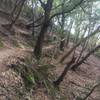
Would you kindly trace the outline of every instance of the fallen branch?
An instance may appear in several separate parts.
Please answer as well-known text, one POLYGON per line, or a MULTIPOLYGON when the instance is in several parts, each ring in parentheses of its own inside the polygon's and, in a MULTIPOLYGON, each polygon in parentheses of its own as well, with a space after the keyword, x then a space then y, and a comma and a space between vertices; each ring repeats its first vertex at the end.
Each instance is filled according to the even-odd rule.
POLYGON ((94 29, 94 32, 89 35, 81 40, 72 48, 70 49, 72 50, 70 50, 63 56, 59 62, 61 63, 74 51, 81 43, 85 41, 99 32, 100 32, 100 27, 99 25, 95 31, 94 29))
POLYGON ((91 90, 82 100, 86 100, 93 92, 95 89, 96 88, 99 86, 100 86, 100 82, 99 84, 96 84, 91 90))

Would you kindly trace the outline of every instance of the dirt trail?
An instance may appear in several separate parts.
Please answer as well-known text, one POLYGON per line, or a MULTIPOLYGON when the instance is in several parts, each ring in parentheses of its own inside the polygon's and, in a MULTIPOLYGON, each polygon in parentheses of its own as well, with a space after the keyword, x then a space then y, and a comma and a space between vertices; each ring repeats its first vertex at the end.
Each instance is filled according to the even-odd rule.
MULTIPOLYGON (((18 89, 20 92, 21 88, 20 90, 21 84, 20 86, 21 81, 19 80, 21 80, 20 76, 18 76, 15 72, 5 65, 6 62, 4 61, 10 60, 10 56, 11 58, 13 57, 20 56, 24 53, 23 51, 25 50, 18 48, 2 48, 4 49, 0 50, 0 100, 16 100, 18 96, 19 96, 16 92, 18 89), (17 86, 17 90, 16 88, 17 86)), ((22 100, 23 99, 19 99, 18 97, 18 100, 22 100)))
POLYGON ((4 63, 5 59, 6 60, 10 58, 8 57, 15 56, 17 55, 17 56, 21 54, 22 54, 23 50, 24 49, 14 48, 5 48, 7 49, 3 48, 5 49, 0 50, 0 73, 5 71, 7 68, 4 63))
MULTIPOLYGON (((9 59, 10 56, 16 56, 17 54, 17 56, 24 53, 24 51, 28 51, 32 52, 33 50, 32 49, 18 48, 2 48, 4 49, 0 50, 0 72, 4 71, 6 68, 6 67, 3 62, 8 59, 9 59)), ((51 45, 47 47, 42 48, 45 49, 43 50, 48 49, 55 47, 51 45)))
POLYGON ((1 62, 6 58, 9 56, 10 56, 14 54, 16 50, 14 49, 7 49, 5 50, 1 50, 0 53, 0 62, 1 62))

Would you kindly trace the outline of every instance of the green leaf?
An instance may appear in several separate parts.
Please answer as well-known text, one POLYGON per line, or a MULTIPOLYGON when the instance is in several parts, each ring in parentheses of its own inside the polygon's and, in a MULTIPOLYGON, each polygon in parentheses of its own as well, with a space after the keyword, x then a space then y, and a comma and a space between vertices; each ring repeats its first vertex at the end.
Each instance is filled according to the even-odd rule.
POLYGON ((34 76, 30 74, 27 75, 27 80, 35 85, 36 84, 34 76))

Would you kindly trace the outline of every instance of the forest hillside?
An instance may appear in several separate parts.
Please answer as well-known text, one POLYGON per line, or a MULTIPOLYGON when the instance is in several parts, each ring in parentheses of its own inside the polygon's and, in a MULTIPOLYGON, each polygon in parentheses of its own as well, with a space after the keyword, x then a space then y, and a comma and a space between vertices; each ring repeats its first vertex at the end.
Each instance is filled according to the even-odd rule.
POLYGON ((100 1, 98 0, 0 0, 0 100, 100 100, 100 1))

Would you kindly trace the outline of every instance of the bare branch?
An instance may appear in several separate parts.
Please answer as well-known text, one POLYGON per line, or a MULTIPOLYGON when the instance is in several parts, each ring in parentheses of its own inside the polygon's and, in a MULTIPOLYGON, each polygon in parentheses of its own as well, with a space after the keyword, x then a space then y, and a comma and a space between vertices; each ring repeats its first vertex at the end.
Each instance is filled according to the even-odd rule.
POLYGON ((62 3, 58 5, 54 8, 51 9, 54 10, 61 6, 63 3, 62 3))
POLYGON ((42 7, 45 8, 45 3, 41 0, 38 1, 40 2, 42 7))
POLYGON ((89 56, 99 49, 100 49, 100 45, 99 45, 96 47, 88 53, 87 53, 85 57, 82 58, 79 62, 74 64, 75 65, 72 65, 71 69, 75 70, 77 68, 86 60, 89 56))
POLYGON ((100 25, 94 32, 81 40, 69 51, 61 58, 60 63, 62 63, 73 51, 75 49, 83 42, 85 41, 99 32, 100 32, 100 25))
POLYGON ((80 2, 79 2, 72 7, 73 8, 66 10, 68 11, 63 11, 56 13, 50 17, 50 20, 56 16, 58 16, 64 13, 69 13, 78 7, 84 0, 80 0, 80 2))
POLYGON ((26 26, 30 26, 34 23, 36 23, 41 20, 44 16, 42 16, 40 17, 33 22, 33 21, 27 24, 26 26))
POLYGON ((93 92, 95 89, 96 88, 99 86, 100 86, 100 82, 99 84, 96 84, 91 90, 82 100, 86 100, 93 92))

